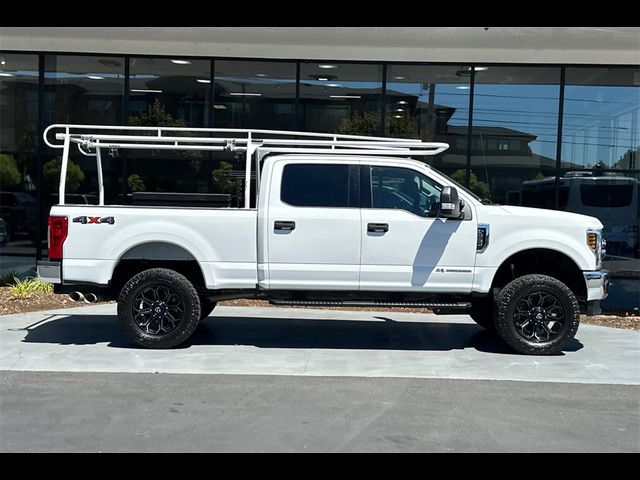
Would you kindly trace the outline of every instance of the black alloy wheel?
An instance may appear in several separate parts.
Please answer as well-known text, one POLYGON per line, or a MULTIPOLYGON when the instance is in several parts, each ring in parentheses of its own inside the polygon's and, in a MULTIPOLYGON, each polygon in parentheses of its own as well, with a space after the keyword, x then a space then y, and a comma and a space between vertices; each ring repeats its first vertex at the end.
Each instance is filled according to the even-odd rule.
POLYGON ((514 280, 501 290, 496 299, 496 330, 499 335, 511 348, 520 353, 531 355, 549 355, 561 352, 576 335, 580 321, 580 308, 575 295, 565 284, 554 278, 543 275, 527 275, 514 280))
POLYGON ((150 269, 135 275, 123 288, 118 299, 118 318, 127 336, 142 348, 167 349, 181 345, 192 335, 199 323, 201 312, 200 300, 194 286, 186 277, 174 271, 166 269, 150 269))
POLYGON ((148 287, 141 291, 134 301, 133 306, 135 323, 140 330, 149 335, 166 335, 177 329, 183 319, 185 310, 184 303, 176 291, 169 287, 161 285, 148 287))

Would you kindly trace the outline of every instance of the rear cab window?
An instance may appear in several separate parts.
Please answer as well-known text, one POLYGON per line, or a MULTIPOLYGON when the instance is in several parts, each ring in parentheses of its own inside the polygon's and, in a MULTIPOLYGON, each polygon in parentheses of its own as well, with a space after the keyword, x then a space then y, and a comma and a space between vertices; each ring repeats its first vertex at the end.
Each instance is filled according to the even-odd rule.
POLYGON ((282 202, 291 206, 299 207, 358 208, 359 194, 355 177, 358 173, 357 166, 348 164, 295 164, 285 165, 282 177, 280 197, 282 202))

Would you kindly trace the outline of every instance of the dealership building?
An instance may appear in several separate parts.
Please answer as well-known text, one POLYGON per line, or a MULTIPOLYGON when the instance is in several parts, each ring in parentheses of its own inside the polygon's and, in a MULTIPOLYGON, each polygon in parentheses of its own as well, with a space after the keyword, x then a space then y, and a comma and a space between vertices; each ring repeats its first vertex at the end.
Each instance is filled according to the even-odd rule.
MULTIPOLYGON (((636 27, 0 27, 0 271, 22 274, 33 270, 36 260, 47 256, 46 220, 50 206, 55 203, 61 155, 43 144, 42 130, 53 123, 271 129, 403 137, 449 143, 450 149, 429 163, 495 203, 564 210, 598 217, 604 225, 609 247, 606 267, 613 272, 611 295, 604 306, 634 308, 640 304, 639 184, 640 172, 640 30, 636 27)), ((132 192, 228 193, 233 207, 243 205, 243 162, 233 156, 193 155, 172 156, 159 152, 113 152, 104 162, 106 202, 126 202, 132 192)), ((67 180, 68 202, 97 203, 97 172, 92 160, 74 152, 67 180)))

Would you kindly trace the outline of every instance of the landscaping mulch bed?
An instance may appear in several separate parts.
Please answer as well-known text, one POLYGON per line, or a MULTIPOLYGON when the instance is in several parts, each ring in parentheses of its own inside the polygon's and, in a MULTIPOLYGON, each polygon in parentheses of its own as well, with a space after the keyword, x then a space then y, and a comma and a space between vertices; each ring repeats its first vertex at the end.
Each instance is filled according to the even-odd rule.
POLYGON ((24 299, 12 299, 10 294, 9 287, 0 287, 0 315, 4 315, 59 309, 88 306, 85 302, 74 302, 70 300, 67 295, 45 294, 36 294, 24 299))
MULTIPOLYGON (((49 310, 87 306, 85 302, 74 302, 69 300, 67 295, 45 294, 38 294, 26 299, 17 300, 11 299, 8 287, 0 287, 0 315, 4 315, 49 310)), ((640 316, 629 312, 619 311, 612 311, 605 314, 592 317, 583 317, 582 321, 589 324, 640 331, 640 316)), ((219 303, 222 305, 244 307, 267 307, 278 308, 270 305, 267 301, 259 300, 234 300, 219 303)), ((322 309, 348 311, 363 311, 386 312, 391 311, 385 308, 353 307, 332 308, 321 308, 322 309)), ((430 309, 398 308, 392 311, 412 313, 430 313, 430 309)), ((318 310, 319 307, 312 307, 318 310)))

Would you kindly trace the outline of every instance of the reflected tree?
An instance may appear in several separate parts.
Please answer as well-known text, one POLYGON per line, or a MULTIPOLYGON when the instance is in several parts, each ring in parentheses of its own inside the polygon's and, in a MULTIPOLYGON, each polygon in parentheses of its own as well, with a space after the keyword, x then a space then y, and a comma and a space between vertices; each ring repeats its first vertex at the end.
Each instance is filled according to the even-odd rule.
POLYGON ((237 188, 236 184, 238 183, 232 178, 233 166, 229 162, 221 161, 218 168, 212 171, 212 180, 213 190, 215 193, 232 194, 236 192, 237 188))
MULTIPOLYGON (((490 195, 490 189, 488 183, 480 181, 475 173, 471 172, 470 176, 470 180, 469 189, 478 196, 482 199, 489 199, 490 195)), ((466 178, 466 170, 460 169, 451 174, 451 178, 464 185, 466 178)))
MULTIPOLYGON (((62 160, 60 156, 44 164, 43 169, 43 179, 44 183, 48 189, 54 191, 58 188, 60 177, 62 160)), ((66 179, 66 191, 71 192, 77 191, 80 185, 85 180, 85 174, 79 165, 69 159, 68 163, 66 179)))
POLYGON ((15 187, 20 184, 21 179, 21 175, 17 165, 16 161, 12 155, 4 154, 0 154, 0 188, 6 189, 15 187))
MULTIPOLYGON (((353 111, 350 116, 342 120, 337 133, 348 135, 377 136, 380 134, 380 124, 381 120, 379 111, 353 111)), ((389 137, 418 139, 420 136, 416 119, 409 116, 403 116, 399 118, 388 107, 385 117, 385 126, 384 130, 389 137)))
POLYGON ((128 190, 131 192, 142 192, 146 191, 146 187, 144 182, 141 176, 137 174, 131 174, 127 179, 128 190))

